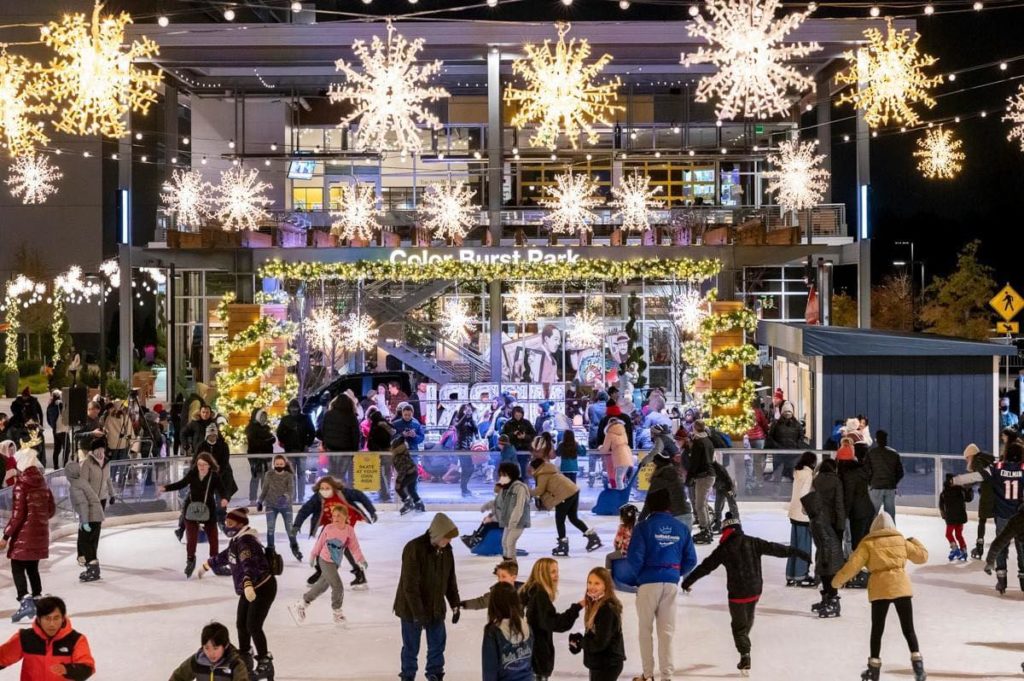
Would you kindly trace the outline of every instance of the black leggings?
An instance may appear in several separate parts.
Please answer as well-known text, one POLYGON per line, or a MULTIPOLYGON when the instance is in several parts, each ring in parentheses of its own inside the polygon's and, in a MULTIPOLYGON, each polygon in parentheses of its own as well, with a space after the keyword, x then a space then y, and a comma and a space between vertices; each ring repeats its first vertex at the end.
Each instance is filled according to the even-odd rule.
POLYGON ((17 598, 20 602, 26 595, 30 595, 34 598, 38 598, 42 592, 39 570, 39 560, 25 560, 11 559, 12 576, 16 587, 17 598), (31 595, 29 592, 29 582, 31 585, 31 595))
POLYGON ((96 561, 101 528, 101 523, 97 522, 89 522, 90 530, 86 531, 80 526, 78 531, 77 540, 77 553, 87 562, 96 561))
POLYGON ((913 623, 912 599, 908 596, 895 599, 876 600, 871 602, 871 618, 870 657, 879 659, 882 636, 884 632, 886 619, 890 604, 894 605, 898 616, 904 637, 912 654, 919 652, 919 646, 913 623))
POLYGON ((589 530, 588 526, 578 518, 579 495, 579 491, 555 506, 555 520, 559 540, 566 538, 566 519, 582 532, 586 534, 589 530))
POLYGON ((256 589, 256 599, 251 603, 245 598, 244 594, 239 597, 236 618, 236 624, 239 642, 239 650, 246 653, 250 648, 250 641, 255 644, 257 657, 265 657, 268 653, 267 638, 262 628, 277 594, 277 587, 276 578, 272 576, 256 589))

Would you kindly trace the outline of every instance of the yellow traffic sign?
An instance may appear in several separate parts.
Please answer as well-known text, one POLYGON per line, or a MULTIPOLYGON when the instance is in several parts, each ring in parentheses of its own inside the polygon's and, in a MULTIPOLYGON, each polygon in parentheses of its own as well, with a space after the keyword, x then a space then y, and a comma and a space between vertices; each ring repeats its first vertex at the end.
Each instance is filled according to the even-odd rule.
POLYGON ((995 328, 997 334, 1003 334, 1012 335, 1019 334, 1020 326, 1018 322, 997 322, 995 328))
POLYGON ((1010 321, 1020 313, 1024 303, 1024 299, 1007 283, 988 303, 1006 322, 1010 321))

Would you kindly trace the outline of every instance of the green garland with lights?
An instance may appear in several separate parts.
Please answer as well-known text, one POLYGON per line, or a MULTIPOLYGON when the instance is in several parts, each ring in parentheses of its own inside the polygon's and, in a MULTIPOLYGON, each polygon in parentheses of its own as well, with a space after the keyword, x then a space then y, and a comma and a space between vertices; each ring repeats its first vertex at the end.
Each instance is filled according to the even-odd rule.
POLYGON ((212 353, 215 362, 220 363, 226 362, 230 353, 244 349, 253 345, 258 342, 292 336, 296 331, 295 325, 290 322, 280 322, 270 317, 260 317, 253 324, 237 334, 230 340, 225 340, 217 344, 212 353))
POLYGON ((722 263, 716 259, 694 260, 687 258, 670 259, 652 258, 619 261, 602 258, 586 259, 581 258, 575 261, 492 263, 446 259, 420 264, 383 261, 360 261, 349 263, 296 262, 288 263, 273 259, 260 267, 257 276, 299 281, 334 279, 349 281, 370 280, 399 282, 404 281, 420 282, 431 280, 485 281, 522 279, 549 281, 627 281, 641 279, 672 279, 691 282, 706 281, 721 272, 722 263))
POLYGON ((61 360, 61 356, 60 352, 63 345, 63 336, 67 326, 64 295, 60 290, 55 290, 53 295, 54 317, 51 327, 53 343, 53 352, 52 359, 53 367, 56 368, 61 360))
POLYGON ((5 351, 5 358, 4 365, 7 372, 12 372, 17 371, 18 352, 17 343, 18 331, 20 327, 18 308, 18 302, 15 298, 7 301, 5 313, 5 321, 7 325, 5 351))

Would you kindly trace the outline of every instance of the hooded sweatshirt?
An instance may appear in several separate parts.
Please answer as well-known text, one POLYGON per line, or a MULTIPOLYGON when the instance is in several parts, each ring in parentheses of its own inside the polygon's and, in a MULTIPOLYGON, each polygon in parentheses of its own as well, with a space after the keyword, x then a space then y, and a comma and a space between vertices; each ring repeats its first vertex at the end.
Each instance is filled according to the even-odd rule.
POLYGON ((441 547, 436 544, 443 538, 453 539, 458 536, 458 528, 448 516, 438 512, 434 517, 427 532, 409 541, 403 549, 401 572, 397 587, 393 609, 397 616, 405 621, 432 622, 444 618, 446 613, 445 600, 450 607, 456 608, 460 602, 451 544, 441 547))
POLYGON ((525 618, 521 621, 522 633, 513 632, 510 620, 502 620, 496 624, 490 623, 485 627, 482 646, 482 681, 533 681, 531 662, 533 651, 533 635, 525 618))

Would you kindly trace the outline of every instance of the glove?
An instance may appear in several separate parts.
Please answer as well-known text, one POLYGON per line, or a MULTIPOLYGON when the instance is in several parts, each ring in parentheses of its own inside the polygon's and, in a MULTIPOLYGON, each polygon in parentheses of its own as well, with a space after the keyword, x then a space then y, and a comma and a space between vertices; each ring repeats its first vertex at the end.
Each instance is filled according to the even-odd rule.
POLYGON ((575 655, 582 651, 583 635, 577 632, 569 635, 568 640, 570 652, 575 655))
POLYGON ((263 504, 262 502, 258 502, 256 506, 257 512, 262 512, 263 510, 263 504))
POLYGON ((199 572, 198 570, 197 576, 199 579, 203 579, 204 574, 210 570, 209 563, 205 561, 200 567, 199 572))
POLYGON ((81 529, 86 532, 91 532, 91 527, 90 523, 86 522, 81 524, 81 529))
POLYGON ((254 602, 256 598, 256 593, 254 587, 250 585, 245 585, 243 592, 244 596, 249 603, 254 602))
POLYGON ((461 615, 461 608, 457 606, 457 607, 453 608, 452 620, 452 624, 456 624, 459 622, 461 615))

